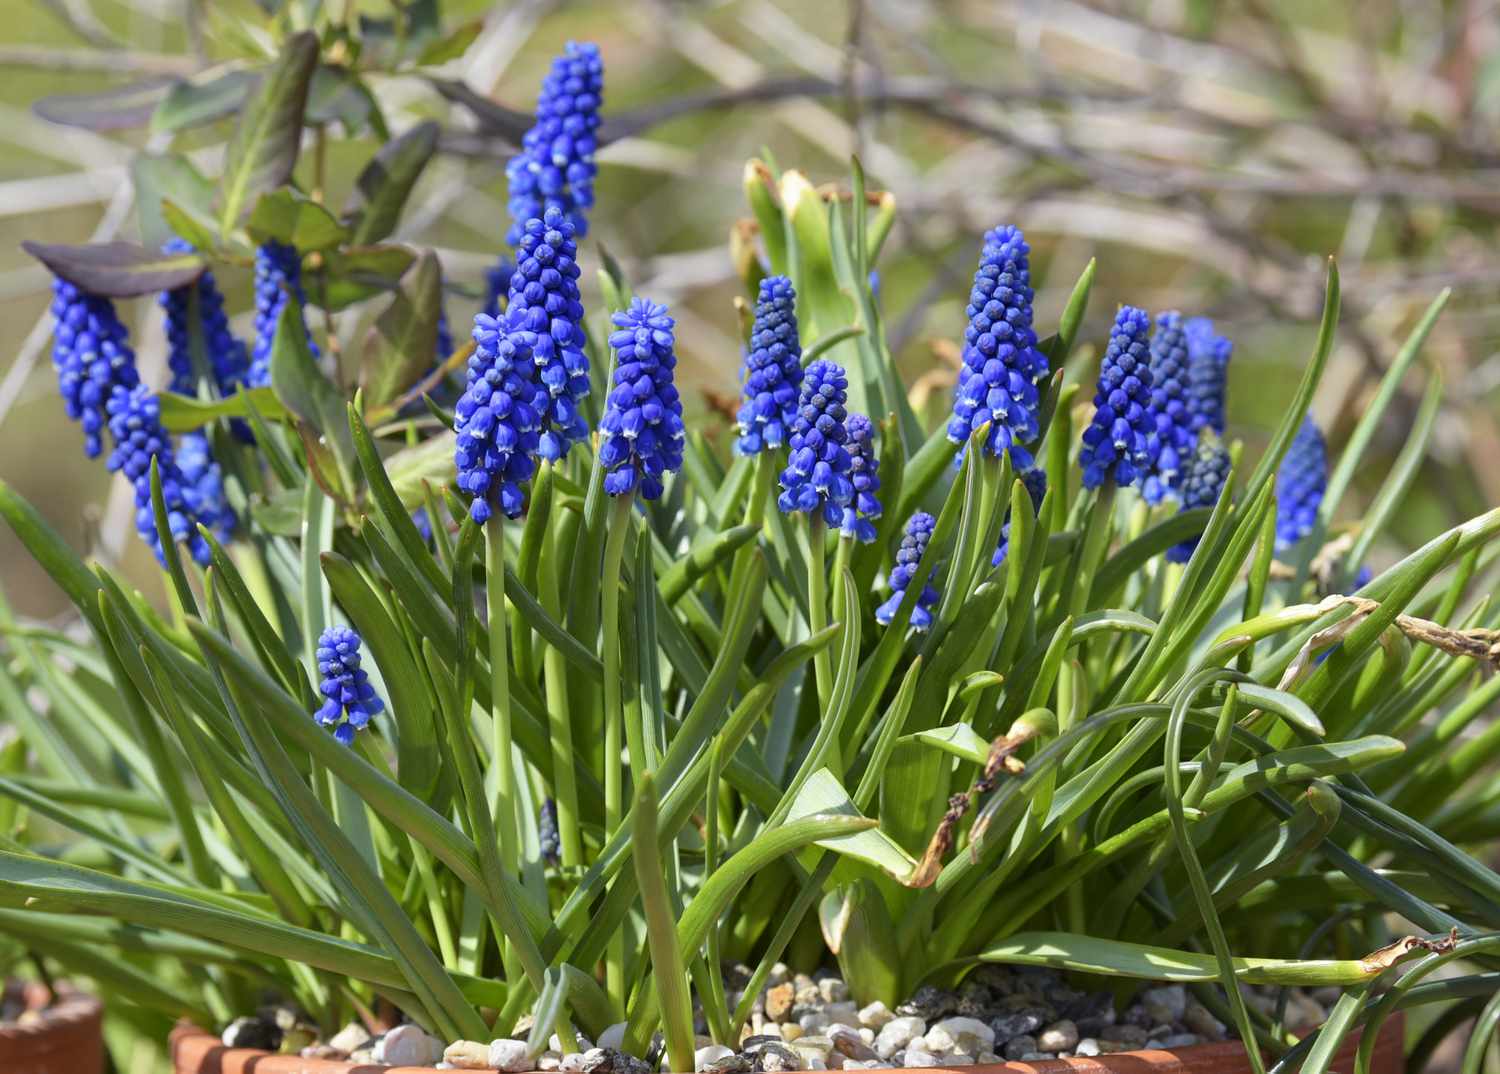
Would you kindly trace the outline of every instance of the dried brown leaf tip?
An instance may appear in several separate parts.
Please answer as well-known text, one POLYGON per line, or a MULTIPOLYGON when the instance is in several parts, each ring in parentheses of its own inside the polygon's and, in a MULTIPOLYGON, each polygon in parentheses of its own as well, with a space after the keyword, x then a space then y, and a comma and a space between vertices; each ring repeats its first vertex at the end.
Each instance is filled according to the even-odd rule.
POLYGON ((1395 965, 1407 955, 1419 950, 1429 953, 1442 955, 1451 953, 1458 943, 1458 931, 1455 926, 1447 936, 1435 940, 1414 936, 1406 936, 1363 957, 1360 962, 1372 976, 1395 965))

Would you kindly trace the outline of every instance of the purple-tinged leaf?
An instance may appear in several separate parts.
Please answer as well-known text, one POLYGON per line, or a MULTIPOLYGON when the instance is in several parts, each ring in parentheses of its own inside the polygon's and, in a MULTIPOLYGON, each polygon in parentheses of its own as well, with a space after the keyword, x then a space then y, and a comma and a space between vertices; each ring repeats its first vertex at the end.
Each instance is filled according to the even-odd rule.
POLYGON ((55 274, 94 294, 115 298, 131 297, 179 288, 195 281, 205 269, 204 259, 195 253, 169 254, 149 250, 139 244, 123 241, 78 245, 50 244, 26 241, 22 247, 55 274))

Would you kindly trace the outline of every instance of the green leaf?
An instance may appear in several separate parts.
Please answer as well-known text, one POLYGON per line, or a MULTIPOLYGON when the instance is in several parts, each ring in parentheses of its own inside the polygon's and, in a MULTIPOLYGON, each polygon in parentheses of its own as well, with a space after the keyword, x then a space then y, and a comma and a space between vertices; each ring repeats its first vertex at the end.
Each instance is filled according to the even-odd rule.
POLYGON ((988 760, 990 743, 981 736, 968 724, 961 723, 920 731, 903 740, 915 740, 930 745, 967 761, 982 765, 988 760))
MULTIPOLYGON (((902 847, 878 828, 870 828, 849 834, 817 840, 820 846, 878 867, 899 881, 906 882, 916 871, 917 863, 902 847)), ((827 769, 819 769, 805 782, 788 810, 787 821, 818 815, 838 815, 856 817, 861 816, 844 788, 827 769)))
POLYGON ((206 124, 231 115, 240 110, 261 78, 257 73, 234 68, 211 77, 198 76, 175 82, 149 117, 153 133, 170 133, 206 124))
POLYGON ((661 1015, 671 1069, 684 1071, 694 1064, 694 1041, 692 1005, 672 906, 665 883, 659 846, 658 807, 654 780, 649 772, 640 774, 633 816, 633 856, 645 916, 654 983, 659 994, 661 1015))
POLYGON ((219 220, 221 233, 228 236, 256 195, 282 186, 292 175, 300 147, 304 111, 319 52, 319 43, 316 34, 304 30, 284 40, 281 52, 246 105, 227 148, 222 176, 219 220))
POLYGON ((345 205, 343 215, 344 222, 351 229, 353 242, 362 245, 378 243, 393 233, 412 190, 436 149, 440 126, 430 119, 417 124, 397 138, 386 143, 375 155, 360 173, 345 205))
POLYGON ((390 301, 366 334, 362 354, 360 381, 366 407, 380 407, 400 395, 433 366, 435 360, 438 324, 442 307, 440 262, 431 250, 421 252, 413 270, 407 273, 390 301))
POLYGON ((394 290, 418 255, 412 248, 387 243, 364 246, 350 246, 327 251, 324 256, 323 286, 310 293, 310 299, 327 309, 335 312, 381 293, 394 290))
POLYGON ((903 959, 897 944, 898 931, 878 887, 867 878, 861 877, 852 884, 844 885, 827 893, 819 905, 819 922, 827 948, 837 959, 844 977, 855 995, 864 1000, 885 1002, 888 1006, 901 1001, 903 959))
POLYGON ((154 154, 142 152, 133 159, 131 169, 139 223, 143 244, 149 249, 159 249, 174 236, 184 238, 200 250, 211 249, 216 239, 215 229, 200 223, 201 218, 212 222, 211 209, 215 187, 184 156, 177 154, 154 154), (164 202, 170 202, 176 210, 170 220, 164 202))
POLYGON ((461 24, 447 35, 436 39, 425 45, 415 61, 420 66, 433 66, 440 65, 464 55, 483 29, 483 21, 476 19, 461 24))
POLYGON ((349 239, 347 231, 325 207, 287 188, 279 188, 263 194, 257 199, 247 222, 247 229, 257 244, 272 240, 291 246, 304 253, 340 245, 349 239))
POLYGON ((148 120, 159 103, 170 91, 174 81, 168 78, 154 77, 125 85, 90 93, 49 95, 33 102, 32 110, 37 116, 52 123, 94 131, 109 131, 140 126, 148 120))
POLYGON ((126 241, 76 245, 50 244, 27 240, 22 243, 23 249, 41 262, 52 272, 91 293, 116 298, 140 296, 183 287, 196 281, 206 267, 202 257, 195 253, 166 254, 126 241))
POLYGON ((242 388, 234 394, 213 400, 205 400, 165 391, 158 394, 162 424, 170 432, 178 433, 196 430, 221 419, 236 418, 248 418, 251 406, 264 418, 279 421, 289 421, 292 416, 277 397, 273 389, 267 388, 242 388))
POLYGON ((0 481, 0 514, 34 559, 47 573, 97 632, 103 629, 98 610, 99 581, 72 551, 66 539, 54 529, 33 506, 4 481, 0 481))
POLYGON ((414 510, 424 503, 424 486, 429 483, 437 486, 452 485, 455 479, 455 434, 449 430, 397 451, 386 458, 385 467, 392 488, 400 503, 409 510, 414 510))
POLYGON ((344 491, 352 488, 354 450, 346 419, 346 401, 341 391, 321 373, 311 351, 302 309, 295 296, 288 293, 281 309, 272 345, 271 362, 271 380, 275 394, 286 408, 317 435, 321 436, 331 450, 338 465, 344 491))

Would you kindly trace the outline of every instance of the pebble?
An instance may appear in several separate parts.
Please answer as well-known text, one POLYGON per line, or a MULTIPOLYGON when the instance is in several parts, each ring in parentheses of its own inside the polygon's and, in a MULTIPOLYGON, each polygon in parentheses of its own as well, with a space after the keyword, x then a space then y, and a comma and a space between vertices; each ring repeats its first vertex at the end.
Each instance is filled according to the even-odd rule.
POLYGON ((734 1055, 733 1050, 721 1045, 711 1044, 695 1050, 694 1061, 694 1071, 701 1072, 709 1070, 711 1065, 734 1055))
POLYGON ((1036 1032, 1045 1024, 1045 1016, 1039 1009, 1029 1008, 1006 1014, 991 1020, 989 1024, 995 1043, 1003 1044, 1018 1037, 1027 1036, 1036 1032))
POLYGON ((887 1059, 906 1047, 912 1040, 925 1032, 926 1024, 922 1018, 914 1016, 900 1016, 892 1019, 881 1028, 874 1043, 874 1049, 880 1058, 887 1059))
POLYGON ((982 1021, 971 1017, 957 1016, 940 1020, 925 1033, 929 1048, 939 1052, 957 1052, 972 1056, 993 1046, 996 1038, 994 1030, 982 1021))
POLYGON ((951 1053, 939 1057, 943 1066, 955 1066, 974 1065, 976 1061, 974 1057, 961 1053, 951 1053))
POLYGON ((1056 1051, 1071 1050, 1078 1044, 1080 1037, 1077 1027, 1071 1020, 1063 1019, 1044 1028, 1037 1038, 1037 1046, 1042 1051, 1056 1051))
POLYGON ((796 993, 794 985, 789 981, 769 989, 766 994, 765 1011, 767 1018, 779 1023, 787 1020, 791 1013, 794 1005, 796 993))
POLYGON ((561 1053, 548 1050, 542 1053, 535 1061, 536 1070, 548 1074, 561 1071, 563 1057, 561 1053))
POLYGON ((731 1055, 709 1065, 707 1069, 710 1074, 746 1074, 753 1069, 754 1063, 753 1056, 741 1053, 731 1053, 731 1055))
POLYGON ((557 1069, 568 1074, 579 1074, 583 1071, 586 1052, 575 1052, 563 1056, 557 1069))
POLYGON ((829 1036, 834 1048, 848 1058, 863 1061, 878 1059, 878 1055, 861 1033, 845 1026, 837 1026, 830 1030, 829 1036))
POLYGON ((932 986, 922 986, 908 1001, 896 1007, 896 1014, 904 1016, 914 1016, 927 1021, 932 1021, 951 1013, 956 1009, 958 998, 954 993, 944 991, 932 986))
POLYGON ((841 978, 831 976, 820 979, 817 986, 821 997, 825 1004, 833 1004, 845 1002, 849 999, 850 993, 849 987, 841 978))
POLYGON ((452 1069, 484 1069, 490 1066, 489 1060, 490 1046, 480 1042, 465 1040, 459 1040, 448 1045, 443 1052, 443 1061, 449 1064, 452 1069))
POLYGON ((1097 1056, 1101 1054, 1101 1048, 1099 1042, 1093 1038, 1082 1038, 1078 1043, 1074 1051, 1075 1056, 1097 1056))
POLYGON ((581 1069, 583 1074, 653 1074, 652 1069, 646 1062, 613 1048, 596 1047, 585 1052, 581 1069))
POLYGON ((1161 1046, 1167 1048, 1185 1047, 1198 1044, 1200 1040, 1196 1034, 1188 1033, 1178 1033, 1169 1035, 1161 1040, 1161 1046))
POLYGON ((919 1048, 909 1048, 904 1052, 903 1066, 910 1068, 922 1068, 938 1066, 941 1061, 939 1056, 919 1048))
POLYGON ((619 1050, 623 1044, 628 1023, 620 1022, 611 1025, 602 1031, 597 1042, 597 1048, 607 1050, 619 1050))
POLYGON ((1182 1020, 1185 1013, 1187 1001, 1186 987, 1176 984, 1145 989, 1140 995, 1139 1000, 1146 1013, 1158 1023, 1168 1024, 1182 1020))
POLYGON ((521 1072, 529 1069, 530 1058, 527 1052, 526 1041, 502 1038, 493 1040, 486 1049, 486 1059, 487 1065, 502 1071, 521 1072))
POLYGON ((256 1016, 236 1018, 221 1033, 221 1041, 226 1047, 258 1049, 276 1051, 281 1044, 282 1030, 273 1022, 256 1016))
POLYGON ((1008 1060, 1021 1059, 1036 1051, 1037 1045, 1036 1039, 1029 1035, 1024 1034, 1010 1039, 1004 1046, 1003 1055, 1008 1060))
POLYGON ((858 1010, 857 1017, 860 1025, 877 1031, 896 1017, 883 1002, 877 1000, 858 1010))
POLYGON ((775 1028, 781 1040, 789 1043, 798 1040, 807 1032, 799 1022, 788 1022, 777 1026, 767 1026, 768 1030, 775 1028))
POLYGON ((1149 1037, 1149 1033, 1144 1029, 1132 1024, 1127 1023, 1106 1027, 1098 1036, 1103 1040, 1135 1046, 1143 1045, 1149 1037))
POLYGON ((1227 1032, 1226 1026, 1202 1004, 1190 997, 1182 1021, 1187 1029, 1210 1041, 1219 1041, 1225 1039, 1227 1032))
POLYGON ((443 1043, 425 1032, 418 1026, 409 1023, 397 1026, 382 1036, 373 1050, 373 1062, 394 1066, 429 1066, 442 1058, 444 1051, 443 1043))
POLYGON ((756 1053, 755 1069, 770 1074, 780 1074, 801 1069, 801 1060, 792 1050, 775 1043, 766 1043, 756 1053))
POLYGON ((326 1060, 342 1060, 347 1058, 347 1053, 335 1048, 329 1044, 316 1043, 303 1048, 299 1054, 302 1058, 326 1060))

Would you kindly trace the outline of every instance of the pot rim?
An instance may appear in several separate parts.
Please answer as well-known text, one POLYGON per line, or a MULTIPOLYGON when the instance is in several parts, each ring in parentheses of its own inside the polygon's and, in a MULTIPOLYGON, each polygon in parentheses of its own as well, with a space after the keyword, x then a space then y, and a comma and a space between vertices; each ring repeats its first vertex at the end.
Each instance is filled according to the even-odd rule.
POLYGON ((69 1034, 83 1030, 91 1023, 98 1023, 102 1016, 102 1002, 94 995, 61 985, 55 995, 44 986, 35 982, 27 982, 24 991, 28 1010, 38 1011, 41 1019, 24 1025, 16 1022, 0 1022, 0 1048, 58 1034, 69 1034))
MULTIPOLYGON (((1091 1057, 1007 1061, 994 1064, 953 1065, 924 1068, 894 1068, 917 1074, 1132 1074, 1238 1074, 1246 1068, 1241 1042, 1233 1040, 1162 1049, 1138 1050, 1091 1057)), ((338 1060, 308 1059, 261 1050, 224 1047, 219 1037, 185 1021, 171 1031, 170 1048, 177 1074, 195 1074, 200 1070, 226 1074, 446 1074, 436 1067, 389 1067, 338 1060), (269 1061, 274 1058, 289 1061, 285 1071, 269 1061), (205 1065, 210 1055, 216 1059, 215 1065, 205 1065)), ((1384 1024, 1376 1050, 1377 1064, 1380 1054, 1395 1048, 1397 1065, 1386 1070, 1400 1071, 1404 1015, 1398 1011, 1384 1024)), ((1358 1042, 1358 1028, 1340 1051, 1340 1058, 1358 1042)))

